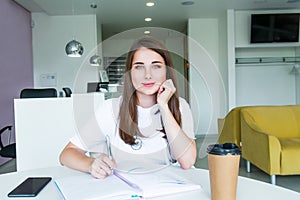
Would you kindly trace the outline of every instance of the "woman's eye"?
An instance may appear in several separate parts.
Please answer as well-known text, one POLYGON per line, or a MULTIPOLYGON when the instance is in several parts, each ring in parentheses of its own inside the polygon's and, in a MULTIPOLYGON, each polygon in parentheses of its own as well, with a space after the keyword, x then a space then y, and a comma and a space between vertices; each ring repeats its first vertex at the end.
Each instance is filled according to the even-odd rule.
POLYGON ((153 65, 152 68, 157 69, 161 68, 161 66, 159 65, 153 65))
POLYGON ((137 65, 133 67, 136 69, 143 69, 144 66, 142 65, 137 65))

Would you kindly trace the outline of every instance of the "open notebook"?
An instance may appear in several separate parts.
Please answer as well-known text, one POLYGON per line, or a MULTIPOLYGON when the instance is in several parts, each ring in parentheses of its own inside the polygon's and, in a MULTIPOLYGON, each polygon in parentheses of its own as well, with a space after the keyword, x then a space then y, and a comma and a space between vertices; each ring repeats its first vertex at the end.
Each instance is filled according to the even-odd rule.
POLYGON ((56 185, 63 196, 65 200, 83 200, 87 199, 91 200, 116 199, 120 200, 123 199, 134 199, 155 197, 179 193, 189 191, 201 189, 201 186, 193 183, 178 175, 168 170, 162 170, 151 173, 143 174, 135 174, 123 173, 115 171, 113 175, 109 176, 104 179, 95 179, 89 174, 85 174, 63 178, 59 178, 55 180, 56 185))

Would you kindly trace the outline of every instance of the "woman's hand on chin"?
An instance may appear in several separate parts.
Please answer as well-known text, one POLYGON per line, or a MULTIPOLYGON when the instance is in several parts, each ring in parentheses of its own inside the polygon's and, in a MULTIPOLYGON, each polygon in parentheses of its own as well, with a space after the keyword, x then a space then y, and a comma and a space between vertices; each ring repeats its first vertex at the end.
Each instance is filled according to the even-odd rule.
POLYGON ((157 97, 157 102, 160 107, 162 107, 167 106, 170 99, 173 95, 175 93, 176 89, 174 85, 172 80, 170 79, 169 79, 162 83, 158 90, 157 97))

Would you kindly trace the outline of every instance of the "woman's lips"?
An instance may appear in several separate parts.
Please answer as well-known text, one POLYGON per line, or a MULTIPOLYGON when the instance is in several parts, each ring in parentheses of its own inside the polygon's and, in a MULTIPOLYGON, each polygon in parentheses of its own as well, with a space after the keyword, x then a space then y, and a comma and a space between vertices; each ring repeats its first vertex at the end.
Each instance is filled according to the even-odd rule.
POLYGON ((146 87, 153 87, 151 86, 155 85, 154 81, 153 83, 144 83, 142 84, 146 87))

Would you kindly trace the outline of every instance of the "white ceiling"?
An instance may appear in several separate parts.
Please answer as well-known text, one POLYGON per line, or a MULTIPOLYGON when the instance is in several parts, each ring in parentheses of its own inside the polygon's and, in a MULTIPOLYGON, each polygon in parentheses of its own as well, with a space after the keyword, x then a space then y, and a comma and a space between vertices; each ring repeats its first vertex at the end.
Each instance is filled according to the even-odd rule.
POLYGON ((13 0, 32 12, 44 12, 49 15, 96 14, 98 20, 102 23, 103 39, 115 34, 129 29, 141 27, 161 27, 171 29, 182 32, 186 30, 187 18, 211 17, 215 17, 221 14, 225 17, 226 9, 233 9, 245 10, 256 9, 300 9, 300 0, 193 0, 195 4, 188 6, 183 6, 181 3, 188 0, 13 0), (145 4, 149 1, 156 3, 155 7, 146 7, 145 4), (147 23, 143 19, 150 16, 153 20, 147 23), (97 4, 97 8, 94 9, 89 6, 94 3, 97 4))

